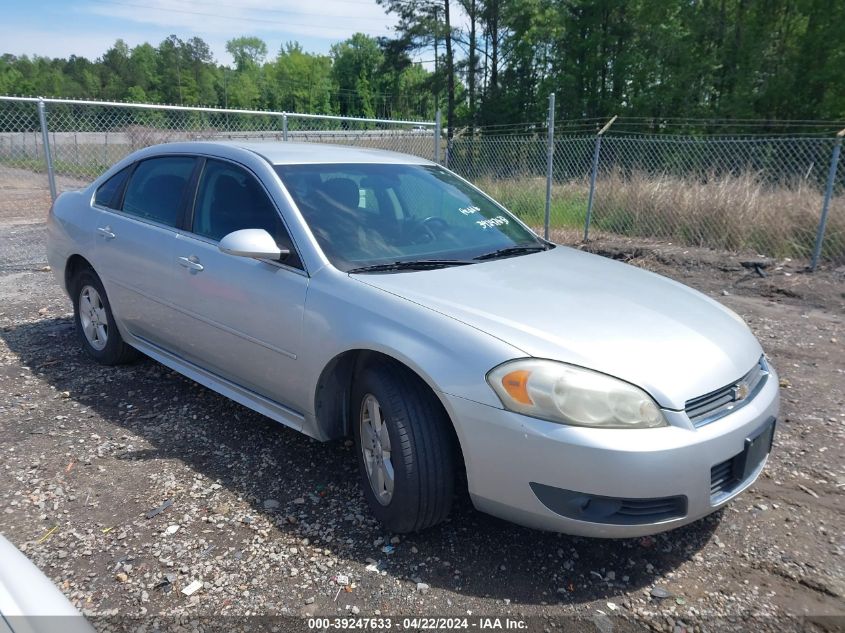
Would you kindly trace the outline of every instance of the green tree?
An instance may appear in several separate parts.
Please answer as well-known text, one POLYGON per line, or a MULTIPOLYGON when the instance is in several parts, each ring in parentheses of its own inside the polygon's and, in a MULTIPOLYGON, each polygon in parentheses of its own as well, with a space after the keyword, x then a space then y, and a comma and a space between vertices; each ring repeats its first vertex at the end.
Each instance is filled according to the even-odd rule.
POLYGON ((267 45, 257 37, 235 37, 227 43, 235 68, 217 65, 207 44, 196 36, 184 41, 173 34, 156 46, 145 43, 131 49, 119 39, 98 59, 0 55, 0 93, 213 105, 388 117, 433 116, 445 93, 450 134, 458 124, 484 125, 544 120, 548 94, 556 92, 559 118, 576 119, 587 117, 602 121, 615 114, 637 118, 636 129, 709 131, 708 124, 674 124, 672 117, 835 119, 845 117, 845 3, 816 0, 457 0, 469 21, 458 30, 451 23, 456 3, 445 0, 378 0, 398 21, 395 37, 376 40, 360 33, 334 45, 329 56, 311 54, 295 43, 286 44, 274 59, 266 61, 267 45), (410 59, 413 52, 429 59, 433 50, 434 74, 410 59))
POLYGON ((242 36, 227 41, 226 50, 233 57, 237 71, 243 71, 252 68, 258 68, 267 56, 267 46, 265 42, 258 37, 242 36))
POLYGON ((289 42, 281 48, 275 61, 269 68, 273 98, 270 105, 275 109, 293 112, 320 113, 330 113, 331 109, 332 78, 331 57, 306 53, 298 42, 289 42))
POLYGON ((159 88, 160 78, 158 72, 158 51, 148 43, 144 43, 133 48, 130 54, 130 89, 137 88, 133 93, 136 97, 142 93, 147 99, 155 101, 159 99, 159 88))
POLYGON ((378 85, 377 74, 383 60, 382 52, 376 40, 362 33, 356 33, 350 38, 331 47, 332 75, 338 90, 339 106, 339 114, 373 116, 374 106, 377 96, 374 86, 378 85))
POLYGON ((204 105, 211 105, 216 104, 218 98, 216 89, 217 79, 217 70, 214 64, 213 55, 210 48, 205 41, 198 37, 193 37, 185 43, 184 54, 195 86, 197 102, 204 105))
POLYGON ((433 46, 435 62, 435 81, 433 85, 436 100, 439 108, 440 86, 445 83, 447 95, 447 128, 449 136, 453 135, 455 124, 455 91, 456 87, 455 72, 455 63, 452 44, 454 34, 452 30, 450 0, 376 0, 390 13, 396 15, 399 21, 396 27, 397 39, 407 51, 427 50, 433 46), (444 44, 445 53, 441 61, 440 57, 440 42, 444 44))
POLYGON ((235 108, 256 109, 261 107, 261 88, 253 73, 236 73, 229 82, 228 93, 228 103, 229 107, 235 108))
POLYGON ((182 59, 182 49, 185 43, 175 35, 171 35, 160 43, 157 52, 157 82, 159 98, 165 103, 176 104, 184 104, 186 93, 183 84, 184 63, 182 59))
POLYGON ((465 60, 461 65, 465 70, 468 100, 467 105, 467 121, 473 129, 477 122, 477 107, 479 63, 479 34, 478 27, 481 21, 483 10, 482 0, 459 0, 462 7, 469 21, 469 26, 466 33, 459 36, 459 41, 465 48, 467 54, 465 60))
POLYGON ((112 47, 103 54, 101 68, 102 76, 103 94, 106 99, 120 99, 126 92, 129 86, 130 64, 130 49, 124 40, 118 39, 112 47))

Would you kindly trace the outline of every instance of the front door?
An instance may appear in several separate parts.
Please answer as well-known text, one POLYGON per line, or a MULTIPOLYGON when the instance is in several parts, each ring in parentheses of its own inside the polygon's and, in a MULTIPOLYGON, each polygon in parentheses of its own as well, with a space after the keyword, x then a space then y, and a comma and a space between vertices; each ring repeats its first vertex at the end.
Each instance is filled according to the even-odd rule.
POLYGON ((301 331, 308 281, 280 215, 270 198, 254 175, 241 166, 230 162, 208 159, 200 176, 190 231, 179 234, 175 241, 174 262, 178 307, 192 322, 183 333, 179 352, 189 360, 243 387, 296 410, 304 404, 294 401, 301 381, 298 359, 301 349, 301 331), (291 250, 291 256, 277 262, 228 255, 218 249, 218 241, 230 232, 248 228, 263 228, 275 238, 279 246, 291 250))

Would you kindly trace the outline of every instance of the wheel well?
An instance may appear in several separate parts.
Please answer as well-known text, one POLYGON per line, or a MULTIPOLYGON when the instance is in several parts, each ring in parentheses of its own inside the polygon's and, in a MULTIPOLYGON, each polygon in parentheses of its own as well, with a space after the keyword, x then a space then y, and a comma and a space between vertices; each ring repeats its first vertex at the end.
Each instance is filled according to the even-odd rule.
POLYGON ((77 254, 73 254, 68 260, 65 267, 64 281, 66 290, 70 293, 70 283, 78 272, 86 268, 93 269, 90 263, 85 258, 77 254))
POLYGON ((370 350, 349 350, 338 355, 328 363, 321 374, 315 393, 315 412, 318 424, 328 439, 338 439, 352 435, 349 417, 349 410, 351 391, 355 376, 369 364, 390 357, 370 350))
MULTIPOLYGON (((356 375, 371 364, 387 361, 406 371, 423 385, 443 410, 445 417, 451 421, 447 412, 431 387, 412 369, 400 361, 388 355, 370 350, 361 349, 344 352, 330 361, 324 369, 318 382, 315 395, 315 411, 317 422, 327 439, 340 439, 351 435, 350 406, 351 391, 356 375)), ((459 458, 460 469, 464 466, 460 444, 452 422, 450 429, 459 458)))

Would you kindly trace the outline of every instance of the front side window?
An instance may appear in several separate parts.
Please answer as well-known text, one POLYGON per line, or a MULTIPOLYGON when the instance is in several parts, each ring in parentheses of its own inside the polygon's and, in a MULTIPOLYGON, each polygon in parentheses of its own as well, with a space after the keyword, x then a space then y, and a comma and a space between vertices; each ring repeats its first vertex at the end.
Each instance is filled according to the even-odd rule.
POLYGON ((289 235, 274 205, 255 177, 242 168, 227 162, 209 159, 204 166, 199 182, 192 223, 192 233, 217 241, 232 232, 244 229, 265 229, 276 241, 277 245, 292 252, 284 263, 296 267, 300 267, 289 235))
POLYGON ((175 156, 149 159, 140 162, 133 173, 127 186, 122 209, 125 213, 176 228, 180 223, 183 206, 183 198, 195 165, 195 159, 190 157, 175 156))
POLYGON ((503 208, 446 170, 437 166, 392 164, 315 164, 311 165, 277 165, 276 169, 324 252, 336 267, 348 271, 389 263, 428 260, 460 260, 464 263, 506 249, 521 248, 541 250, 547 246, 503 208))
POLYGON ((120 201, 119 199, 128 176, 132 167, 127 167, 111 177, 97 189, 94 200, 95 204, 99 206, 114 209, 118 209, 120 201))

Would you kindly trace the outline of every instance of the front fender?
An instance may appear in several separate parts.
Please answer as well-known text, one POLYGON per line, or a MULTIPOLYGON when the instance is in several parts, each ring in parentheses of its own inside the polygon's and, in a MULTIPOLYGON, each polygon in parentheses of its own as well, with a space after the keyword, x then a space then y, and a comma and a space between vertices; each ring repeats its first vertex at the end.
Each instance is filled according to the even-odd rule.
POLYGON ((315 391, 324 368, 339 355, 349 350, 368 350, 385 354, 408 366, 437 393, 448 394, 499 408, 502 404, 484 379, 488 371, 504 361, 524 355, 520 350, 498 339, 445 315, 390 293, 360 282, 338 271, 326 269, 326 274, 315 275, 309 288, 304 319, 303 348, 309 352, 303 358, 303 369, 306 373, 305 390, 301 397, 306 413, 313 417, 315 391))

